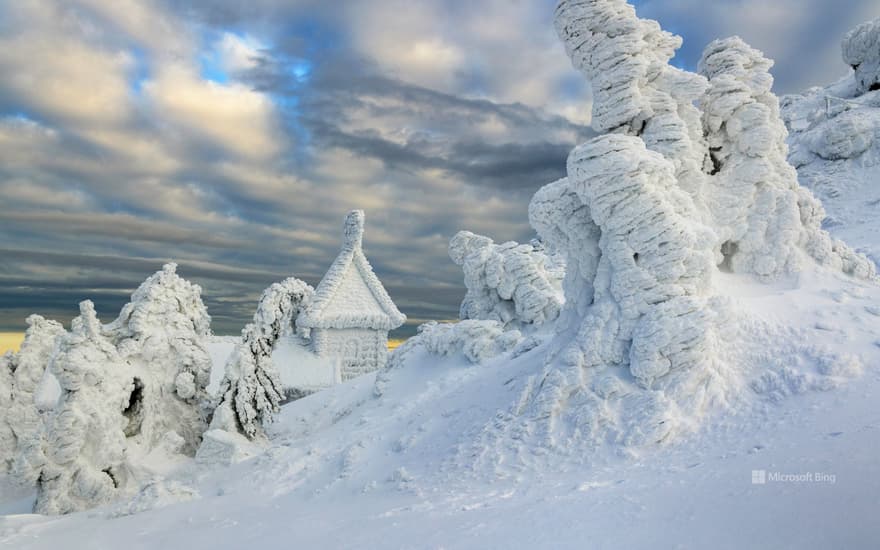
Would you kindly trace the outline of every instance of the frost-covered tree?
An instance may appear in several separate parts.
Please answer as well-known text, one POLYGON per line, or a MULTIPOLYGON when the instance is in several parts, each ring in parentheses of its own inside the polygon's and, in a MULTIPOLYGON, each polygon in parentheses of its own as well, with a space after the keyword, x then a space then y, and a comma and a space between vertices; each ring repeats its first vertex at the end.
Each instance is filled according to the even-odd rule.
POLYGON ((700 72, 709 79, 710 86, 702 102, 704 127, 711 155, 713 176, 706 191, 706 202, 710 208, 725 267, 735 272, 753 273, 763 278, 776 278, 783 274, 801 271, 808 258, 861 278, 871 278, 874 274, 873 264, 838 241, 834 241, 820 226, 825 214, 821 205, 808 190, 799 185, 795 168, 787 162, 787 131, 780 115, 779 101, 772 91, 773 78, 769 71, 773 63, 738 37, 713 41, 705 50, 699 65, 700 72))
POLYGON ((103 334, 92 303, 84 300, 80 305, 80 316, 73 320, 71 333, 61 339, 50 366, 62 389, 59 405, 47 421, 42 446, 44 458, 38 472, 35 512, 46 514, 63 514, 87 509, 109 501, 125 488, 128 476, 125 429, 129 421, 125 414, 133 388, 130 369, 115 347, 103 334))
POLYGON ((183 453, 194 454, 206 429, 210 406, 207 386, 210 380, 211 360, 206 348, 207 338, 210 334, 210 317, 201 299, 201 288, 176 274, 176 264, 169 263, 141 284, 114 322, 106 327, 107 335, 117 347, 121 357, 132 365, 135 378, 133 416, 125 431, 128 437, 147 451, 158 445, 173 431, 184 439, 183 453))
POLYGON ((45 319, 38 315, 30 315, 26 321, 28 325, 24 340, 18 353, 11 358, 13 373, 11 397, 11 406, 7 413, 7 422, 14 436, 14 460, 13 471, 17 478, 26 483, 32 483, 41 464, 40 439, 44 421, 35 401, 35 393, 45 375, 51 358, 55 352, 60 337, 66 332, 60 323, 45 319))
POLYGON ((497 245, 489 238, 466 231, 461 231, 453 237, 448 248, 451 259, 463 268, 467 293, 461 305, 461 319, 488 320, 498 321, 505 327, 520 329, 530 326, 539 326, 558 317, 562 304, 561 280, 564 275, 564 268, 546 253, 540 243, 522 244, 510 242, 497 245))
POLYGON ((847 33, 842 43, 843 60, 853 68, 857 86, 855 92, 859 95, 880 89, 880 18, 869 22, 865 22, 847 33))
POLYGON ((211 428, 240 433, 251 439, 262 437, 264 428, 278 411, 283 395, 279 374, 272 361, 272 354, 279 339, 293 330, 297 316, 309 304, 315 290, 305 282, 291 277, 266 289, 262 295, 252 323, 248 324, 242 331, 242 339, 226 363, 225 373, 220 389, 221 400, 214 412, 211 428))
POLYGON ((12 351, 0 356, 0 474, 5 474, 11 469, 12 463, 17 445, 14 434, 8 422, 8 416, 12 406, 12 390, 14 355, 12 351))

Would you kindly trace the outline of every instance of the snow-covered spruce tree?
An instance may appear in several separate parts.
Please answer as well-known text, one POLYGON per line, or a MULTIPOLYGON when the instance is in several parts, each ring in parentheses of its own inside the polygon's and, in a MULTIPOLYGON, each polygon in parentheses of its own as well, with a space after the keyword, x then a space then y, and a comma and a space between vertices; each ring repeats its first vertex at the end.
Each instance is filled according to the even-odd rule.
POLYGON ((822 206, 807 189, 799 185, 795 168, 788 163, 787 131, 780 115, 779 101, 772 91, 773 78, 769 71, 774 63, 737 37, 713 41, 705 50, 699 65, 700 72, 709 79, 710 86, 702 102, 704 126, 713 167, 706 199, 713 216, 713 226, 721 243, 724 266, 734 272, 752 273, 764 278, 775 278, 786 273, 799 272, 808 258, 860 278, 874 277, 874 266, 868 259, 855 253, 840 241, 833 240, 820 226, 825 216, 822 206))
POLYGON ((454 262, 463 268, 467 293, 461 305, 460 319, 499 321, 505 328, 521 329, 542 325, 557 318, 562 305, 561 281, 564 274, 564 268, 553 261, 538 243, 524 244, 509 242, 497 245, 489 238, 461 230, 450 242, 449 253, 454 262))
POLYGON ((120 356, 131 364, 135 375, 131 422, 126 428, 126 435, 146 452, 156 447, 173 432, 184 439, 182 452, 194 456, 207 425, 210 408, 210 399, 206 389, 210 380, 211 360, 206 348, 206 340, 210 333, 210 317, 201 299, 201 288, 176 274, 176 264, 169 263, 142 283, 122 310, 118 318, 106 327, 108 337, 117 346, 120 356))
POLYGON ((279 375, 272 361, 272 354, 279 339, 292 331, 297 317, 308 304, 314 293, 314 288, 301 280, 291 277, 279 283, 275 283, 263 292, 253 321, 243 329, 241 342, 237 345, 226 364, 224 377, 220 387, 221 400, 214 413, 210 429, 243 434, 250 439, 261 438, 264 434, 264 428, 279 410, 283 392, 279 375))
POLYGON ((38 315, 30 315, 26 321, 28 325, 24 340, 18 353, 12 357, 13 375, 11 397, 11 406, 7 413, 7 422, 14 436, 14 455, 13 474, 24 483, 33 483, 36 478, 36 473, 42 462, 42 453, 40 449, 40 435, 43 429, 44 418, 37 406, 35 399, 36 390, 45 376, 51 358, 55 352, 60 337, 66 332, 60 323, 45 319, 38 315))
POLYGON ((44 460, 38 471, 35 512, 45 514, 63 514, 87 509, 107 502, 124 490, 127 479, 125 428, 129 421, 125 414, 133 388, 131 370, 114 346, 103 334, 92 303, 84 300, 80 305, 80 316, 73 320, 71 333, 61 339, 49 367, 63 389, 59 404, 47 421, 42 447, 44 460))

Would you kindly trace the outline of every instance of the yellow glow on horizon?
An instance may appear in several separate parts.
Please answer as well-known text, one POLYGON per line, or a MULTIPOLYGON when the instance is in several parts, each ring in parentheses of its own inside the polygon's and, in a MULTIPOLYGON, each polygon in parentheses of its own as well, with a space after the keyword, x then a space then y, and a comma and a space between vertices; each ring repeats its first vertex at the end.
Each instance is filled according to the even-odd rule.
POLYGON ((388 342, 388 351, 392 351, 398 347, 407 340, 405 339, 389 339, 388 342))
POLYGON ((24 339, 24 333, 4 332, 0 332, 0 356, 8 351, 12 351, 17 352, 24 339))

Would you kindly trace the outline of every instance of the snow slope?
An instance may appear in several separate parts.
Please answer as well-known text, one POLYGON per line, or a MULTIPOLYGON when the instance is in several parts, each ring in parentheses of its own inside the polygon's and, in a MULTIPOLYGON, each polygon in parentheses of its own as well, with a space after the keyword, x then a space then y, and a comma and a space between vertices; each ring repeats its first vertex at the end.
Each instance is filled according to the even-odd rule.
POLYGON ((799 286, 747 284, 732 276, 719 282, 736 295, 737 311, 749 313, 739 329, 753 333, 757 343, 741 375, 752 388, 734 410, 712 417, 701 431, 675 444, 642 448, 603 446, 590 455, 549 454, 527 444, 496 448, 491 432, 543 350, 539 347, 513 360, 506 356, 475 366, 463 357, 416 356, 387 379, 378 398, 372 374, 284 406, 280 422, 272 428, 273 446, 263 455, 227 469, 208 471, 186 465, 130 502, 65 517, 13 515, 0 518, 0 548, 153 548, 161 546, 211 549, 293 544, 303 547, 471 548, 580 547, 587 541, 594 548, 649 547, 739 548, 754 547, 827 548, 870 548, 880 534, 874 513, 880 503, 880 414, 874 398, 880 390, 879 289, 838 275, 820 274, 803 278, 799 286), (793 474, 813 474, 814 481, 751 483, 752 469, 793 474), (834 353, 860 356, 864 372, 849 364, 832 371, 822 358, 834 353), (765 380, 768 370, 779 378, 765 380))

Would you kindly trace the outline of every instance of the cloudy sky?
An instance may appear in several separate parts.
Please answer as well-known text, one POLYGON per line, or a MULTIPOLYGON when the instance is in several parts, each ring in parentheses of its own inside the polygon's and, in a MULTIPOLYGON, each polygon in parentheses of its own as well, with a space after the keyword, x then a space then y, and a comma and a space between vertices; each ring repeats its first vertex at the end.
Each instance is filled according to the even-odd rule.
MULTIPOLYGON (((250 315, 262 288, 291 274, 316 284, 337 252, 343 216, 352 207, 367 211, 366 251, 381 279, 412 323, 456 317, 463 290, 460 271, 445 254, 448 240, 459 228, 487 234, 498 241, 531 239, 525 213, 529 197, 539 187, 563 175, 566 152, 590 134, 590 85, 572 70, 551 25, 555 0, 210 0, 188 3, 157 0, 0 0, 0 331, 22 331, 25 317, 33 311, 67 322, 81 299, 93 298, 105 323, 111 321, 137 284, 172 258, 182 275, 201 284, 217 333, 237 333, 250 315)), ((839 54, 839 39, 849 27, 880 15, 880 0, 641 0, 638 11, 686 38, 676 63, 692 69, 708 40, 737 33, 776 60, 777 93, 794 92, 847 74, 839 54)))

